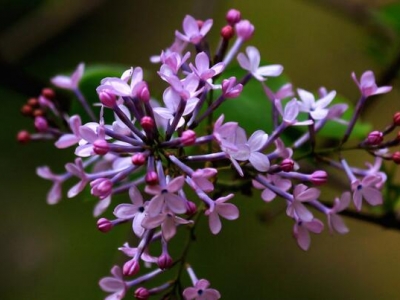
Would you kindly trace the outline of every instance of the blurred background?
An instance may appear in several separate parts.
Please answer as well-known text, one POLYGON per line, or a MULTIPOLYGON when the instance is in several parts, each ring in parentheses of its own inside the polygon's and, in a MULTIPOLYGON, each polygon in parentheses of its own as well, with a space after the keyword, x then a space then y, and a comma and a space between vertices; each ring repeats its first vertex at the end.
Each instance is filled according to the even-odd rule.
MULTIPOLYGON (((49 77, 59 73, 69 73, 80 61, 87 64, 112 63, 127 67, 140 65, 150 72, 159 67, 150 65, 149 56, 159 53, 173 41, 174 31, 180 29, 184 15, 190 14, 200 19, 214 18, 214 26, 209 36, 210 42, 216 46, 226 11, 231 7, 241 10, 243 18, 248 19, 256 26, 256 32, 250 44, 259 48, 263 58, 284 65, 286 73, 298 87, 315 90, 322 85, 356 101, 359 92, 349 76, 353 70, 359 75, 367 69, 374 70, 382 82, 395 85, 394 91, 368 106, 364 116, 381 128, 391 121, 392 114, 400 108, 398 83, 390 66, 398 66, 400 19, 400 6, 397 1, 301 0, 192 1, 174 0, 167 1, 105 0, 0 0, 0 94, 2 106, 0 122, 2 129, 0 165, 1 169, 0 256, 0 299, 59 299, 102 299, 106 295, 98 288, 98 279, 107 275, 112 266, 124 262, 117 248, 130 236, 129 226, 122 226, 105 235, 96 230, 96 221, 92 216, 93 203, 80 198, 66 199, 54 207, 47 205, 45 199, 50 183, 35 176, 35 167, 49 164, 55 172, 63 170, 64 164, 73 158, 71 151, 56 151, 50 143, 34 143, 24 146, 17 144, 14 137, 20 129, 32 129, 31 121, 20 114, 21 105, 30 97, 38 95, 42 87, 49 85, 49 77)), ((344 236, 330 236, 327 231, 313 238, 310 251, 304 252, 298 248, 292 236, 292 221, 282 214, 267 221, 262 216, 274 209, 256 197, 235 199, 242 216, 235 222, 224 222, 221 234, 213 237, 203 220, 189 258, 199 278, 207 277, 226 299, 400 299, 400 232, 345 218, 351 232, 344 236)), ((131 294, 125 298, 133 299, 131 294)))

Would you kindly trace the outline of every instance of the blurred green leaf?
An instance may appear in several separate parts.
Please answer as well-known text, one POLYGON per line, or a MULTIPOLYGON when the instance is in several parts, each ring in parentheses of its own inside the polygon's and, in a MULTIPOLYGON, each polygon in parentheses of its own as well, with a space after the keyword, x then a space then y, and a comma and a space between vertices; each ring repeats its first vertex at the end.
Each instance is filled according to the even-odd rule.
POLYGON ((393 4, 386 5, 377 11, 376 11, 374 15, 377 21, 393 30, 399 35, 400 35, 400 3, 391 3, 393 4))

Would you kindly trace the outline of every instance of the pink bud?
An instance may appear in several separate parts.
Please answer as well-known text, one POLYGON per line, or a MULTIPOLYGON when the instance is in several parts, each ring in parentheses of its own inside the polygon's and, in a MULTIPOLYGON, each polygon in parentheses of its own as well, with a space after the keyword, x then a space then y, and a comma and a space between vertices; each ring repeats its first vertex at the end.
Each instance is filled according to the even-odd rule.
POLYGON ((190 216, 194 215, 197 211, 197 207, 195 203, 191 201, 186 201, 186 213, 189 217, 190 216))
POLYGON ((113 227, 113 225, 111 221, 105 218, 100 218, 97 222, 97 226, 98 230, 104 233, 106 233, 110 231, 113 227))
POLYGON ((238 84, 236 83, 237 81, 235 77, 231 77, 228 79, 224 79, 222 82, 222 91, 225 98, 235 98, 239 96, 243 89, 243 85, 242 84, 238 84))
POLYGON ((123 269, 123 275, 126 276, 132 276, 138 273, 140 269, 140 266, 138 261, 134 259, 131 259, 124 264, 123 269))
POLYGON ((133 155, 131 159, 132 160, 132 164, 140 166, 144 164, 146 161, 146 156, 141 153, 137 153, 133 155))
POLYGON ((150 93, 146 82, 142 81, 144 82, 138 83, 141 85, 138 87, 137 94, 138 98, 142 101, 145 102, 149 102, 150 98, 150 93))
POLYGON ((282 170, 282 171, 287 172, 291 172, 293 170, 294 166, 294 161, 292 159, 286 158, 288 159, 284 159, 281 163, 280 166, 282 170))
POLYGON ((150 171, 149 173, 148 171, 145 177, 145 180, 147 184, 151 185, 155 185, 159 182, 157 173, 153 171, 150 171))
POLYGON ((328 176, 326 172, 321 170, 318 170, 311 174, 311 181, 314 185, 318 185, 325 184, 327 181, 328 176))
POLYGON ((105 106, 111 108, 115 106, 116 104, 116 96, 110 92, 106 90, 102 90, 101 92, 100 90, 99 96, 100 102, 105 106))
POLYGON ((172 258, 171 257, 168 253, 164 253, 158 258, 157 263, 158 267, 163 270, 168 269, 172 266, 173 262, 172 258))
POLYGON ((20 143, 24 144, 28 143, 31 139, 31 137, 28 131, 22 130, 24 131, 20 131, 17 135, 17 141, 20 143))
POLYGON ((394 152, 392 155, 392 159, 396 164, 400 164, 400 152, 398 151, 394 152))
POLYGON ((227 12, 226 17, 227 23, 233 26, 241 20, 241 12, 235 9, 231 9, 227 12))
POLYGON ((143 129, 147 130, 151 130, 153 129, 155 125, 154 121, 151 117, 147 116, 145 116, 141 119, 140 123, 143 129))
POLYGON ((383 133, 379 131, 373 131, 369 133, 367 138, 366 141, 369 145, 379 145, 383 140, 383 133))
POLYGON ((104 178, 100 178, 93 180, 90 184, 91 188, 92 186, 91 193, 91 194, 100 198, 100 199, 104 199, 105 198, 109 195, 111 194, 113 184, 110 179, 104 178))
POLYGON ((37 116, 36 118, 35 116, 34 125, 35 127, 38 132, 46 132, 48 128, 48 124, 47 120, 43 117, 41 116, 37 116))
POLYGON ((109 145, 108 142, 102 139, 98 139, 94 141, 93 146, 93 150, 96 154, 100 155, 104 155, 108 153, 109 149, 109 145))
POLYGON ((187 130, 183 132, 181 137, 181 141, 184 146, 189 146, 194 144, 196 140, 196 133, 194 131, 190 130, 187 130))
POLYGON ((146 300, 150 297, 150 293, 147 289, 143 287, 140 287, 136 289, 134 293, 135 298, 141 300, 146 300))
POLYGON ((227 25, 222 28, 220 33, 221 37, 225 40, 230 40, 234 35, 234 30, 232 26, 228 25, 227 25))
POLYGON ((247 20, 242 20, 235 25, 236 33, 238 37, 245 41, 251 38, 254 32, 254 26, 247 20))
POLYGON ((393 124, 397 126, 400 126, 400 112, 396 112, 393 116, 393 124))

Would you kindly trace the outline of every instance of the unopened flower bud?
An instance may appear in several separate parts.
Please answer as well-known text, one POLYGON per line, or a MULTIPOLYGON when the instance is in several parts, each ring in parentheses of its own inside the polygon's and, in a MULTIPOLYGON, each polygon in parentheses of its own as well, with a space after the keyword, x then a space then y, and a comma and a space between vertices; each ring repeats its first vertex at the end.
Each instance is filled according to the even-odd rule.
POLYGON ((233 26, 241 20, 241 12, 235 9, 231 9, 227 12, 226 17, 227 23, 233 26))
POLYGON ((46 119, 45 118, 41 116, 36 116, 34 122, 35 129, 39 132, 46 132, 48 129, 48 123, 46 119))
POLYGON ((27 104, 32 107, 37 107, 39 106, 39 102, 37 98, 30 98, 29 100, 28 98, 27 104))
POLYGON ((154 171, 149 171, 151 172, 147 172, 145 178, 146 183, 150 185, 155 185, 159 183, 157 182, 159 182, 157 173, 154 171))
POLYGON ((400 151, 397 151, 392 154, 392 159, 396 164, 400 164, 400 151))
POLYGON ((157 263, 158 267, 163 270, 168 269, 172 266, 173 262, 172 258, 171 257, 168 253, 164 253, 158 258, 157 263))
POLYGON ((108 142, 103 139, 98 139, 94 141, 93 146, 93 150, 96 154, 100 155, 104 155, 108 153, 110 148, 108 142))
POLYGON ((146 161, 146 156, 141 153, 137 153, 133 155, 131 159, 132 163, 132 164, 140 166, 144 164, 146 161))
POLYGON ((196 140, 196 133, 192 130, 187 130, 183 132, 181 137, 181 141, 184 146, 189 146, 194 144, 196 140))
POLYGON ((135 290, 134 295, 135 298, 141 300, 146 300, 150 297, 150 293, 147 288, 141 287, 140 287, 135 290))
POLYGON ((140 266, 138 261, 134 259, 131 259, 124 264, 123 269, 123 275, 126 276, 132 276, 138 273, 140 269, 140 266))
POLYGON ((40 116, 44 116, 45 113, 44 112, 42 109, 35 109, 33 112, 33 116, 36 117, 40 116))
POLYGON ((326 172, 321 170, 317 170, 311 174, 311 182, 315 185, 321 185, 326 183, 328 178, 328 176, 326 172))
POLYGON ((140 123, 143 129, 146 130, 151 130, 153 129, 155 125, 154 121, 151 117, 147 116, 145 116, 141 119, 140 123))
POLYGON ((236 33, 238 37, 245 41, 251 38, 254 32, 254 26, 247 20, 242 20, 235 25, 236 33))
POLYGON ((98 230, 104 233, 106 233, 110 231, 113 227, 113 225, 111 221, 105 218, 100 218, 97 222, 97 226, 98 230))
POLYGON ((22 115, 27 116, 31 116, 33 112, 33 108, 29 105, 25 104, 27 105, 23 105, 21 109, 21 111, 22 115))
POLYGON ((195 203, 191 201, 186 201, 186 215, 190 216, 194 215, 197 211, 197 207, 195 203))
POLYGON ((366 141, 369 145, 379 145, 383 140, 383 133, 379 131, 373 131, 369 133, 367 138, 366 141))
POLYGON ((41 95, 46 98, 50 100, 53 100, 55 97, 55 93, 53 89, 49 88, 46 88, 42 89, 41 95))
POLYGON ((286 158, 288 159, 284 159, 281 163, 280 166, 282 170, 282 171, 287 172, 291 172, 293 170, 294 166, 294 161, 292 159, 286 158))
POLYGON ((110 195, 112 190, 113 184, 108 178, 100 178, 93 180, 90 184, 91 188, 92 186, 91 193, 91 194, 100 198, 101 199, 103 199, 110 195))
POLYGON ((393 124, 397 126, 400 126, 400 112, 396 112, 393 117, 393 124))
POLYGON ((112 93, 106 90, 101 90, 98 95, 101 103, 105 106, 111 108, 115 106, 116 104, 116 96, 112 93))
POLYGON ((17 135, 17 141, 20 143, 24 144, 28 143, 31 139, 31 137, 28 131, 22 130, 24 131, 20 131, 17 135))
POLYGON ((142 81, 144 82, 139 83, 141 84, 137 91, 137 96, 140 100, 144 102, 148 102, 150 99, 150 93, 146 82, 142 81))
POLYGON ((227 25, 225 26, 221 29, 221 30, 220 34, 222 38, 226 40, 230 40, 234 35, 234 30, 232 26, 228 25, 227 25))

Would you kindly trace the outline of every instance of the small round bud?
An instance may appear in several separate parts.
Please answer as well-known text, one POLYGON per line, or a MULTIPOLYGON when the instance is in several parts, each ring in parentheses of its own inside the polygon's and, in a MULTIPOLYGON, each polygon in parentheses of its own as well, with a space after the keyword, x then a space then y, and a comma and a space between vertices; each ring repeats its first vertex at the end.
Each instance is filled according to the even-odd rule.
POLYGON ((150 293, 147 288, 141 287, 140 287, 135 290, 134 295, 135 298, 141 300, 146 300, 150 297, 150 293))
POLYGON ((39 102, 37 98, 30 98, 29 100, 28 98, 27 105, 28 105, 32 107, 37 107, 39 106, 39 102))
POLYGON ((18 132, 17 137, 17 141, 20 143, 24 144, 28 143, 31 139, 31 137, 28 131, 23 130, 23 131, 18 132))
POLYGON ((113 225, 111 221, 105 218, 100 218, 97 222, 97 226, 98 230, 104 233, 106 233, 110 231, 113 227, 113 225))
POLYGON ((235 25, 236 33, 238 37, 245 41, 251 38, 254 32, 254 26, 247 20, 242 20, 235 25))
POLYGON ((36 117, 40 116, 44 116, 45 113, 44 112, 42 109, 35 109, 33 112, 33 116, 36 117))
POLYGON ((186 201, 186 215, 190 216, 194 215, 197 211, 197 207, 195 203, 191 201, 186 201))
POLYGON ((226 20, 228 23, 229 24, 233 26, 241 20, 241 12, 235 9, 231 9, 227 12, 226 16, 226 20))
POLYGON ((149 173, 148 171, 145 177, 145 182, 150 185, 155 185, 159 183, 157 182, 159 182, 157 173, 153 171, 150 171, 149 173))
POLYGON ((284 159, 281 163, 280 166, 282 170, 282 171, 287 172, 291 172, 293 170, 294 166, 294 161, 292 159, 286 158, 288 159, 284 159))
POLYGON ((140 266, 138 261, 133 259, 131 259, 124 264, 123 269, 123 275, 126 276, 132 276, 138 273, 140 269, 140 266))
POLYGON ((397 126, 400 126, 400 112, 396 112, 393 117, 393 124, 397 126))
POLYGON ((315 185, 321 185, 326 183, 328 178, 328 174, 324 171, 320 170, 318 170, 311 174, 311 182, 315 185))
POLYGON ((49 88, 45 88, 41 90, 43 91, 42 92, 41 95, 50 100, 53 100, 55 97, 55 93, 53 89, 49 88))
POLYGON ((171 257, 168 253, 164 253, 158 258, 157 263, 158 267, 163 270, 168 269, 173 265, 173 261, 171 257))
POLYGON ((151 130, 153 129, 155 125, 154 121, 151 117, 147 116, 145 116, 141 119, 140 123, 143 129, 147 130, 151 130))
POLYGON ((103 199, 110 195, 112 191, 113 184, 110 179, 106 178, 100 178, 93 180, 90 184, 91 188, 92 186, 91 193, 91 194, 100 198, 101 199, 103 199))
POLYGON ((96 154, 100 155, 104 155, 108 153, 109 151, 109 146, 108 142, 103 139, 98 139, 94 141, 93 146, 93 150, 96 154))
POLYGON ((368 136, 366 140, 367 144, 372 145, 379 145, 383 140, 383 133, 379 131, 373 131, 369 133, 368 136))
POLYGON ((141 84, 138 88, 137 92, 137 96, 141 101, 145 102, 149 102, 150 98, 150 93, 146 82, 142 81, 144 82, 138 83, 141 84))
POLYGON ((29 105, 25 104, 27 105, 23 105, 21 109, 21 111, 22 115, 27 116, 31 116, 33 112, 33 108, 29 105))
POLYGON ((181 141, 184 146, 189 146, 194 144, 196 140, 196 133, 192 130, 187 130, 183 132, 181 137, 181 141))
POLYGON ((39 132, 46 132, 48 129, 48 123, 46 119, 45 118, 41 116, 36 116, 34 122, 35 129, 39 132))
POLYGON ((146 161, 146 156, 141 153, 137 153, 133 155, 131 159, 132 160, 132 164, 140 166, 144 164, 146 161))
POLYGON ((98 93, 98 94, 100 101, 104 106, 111 108, 115 106, 116 104, 116 96, 110 92, 106 91, 108 90, 103 90, 98 93))
POLYGON ((400 151, 397 151, 392 154, 392 159, 396 164, 400 164, 400 151))
POLYGON ((221 29, 221 30, 220 34, 222 38, 226 40, 230 40, 234 35, 234 30, 232 26, 228 25, 227 25, 225 26, 221 29))

